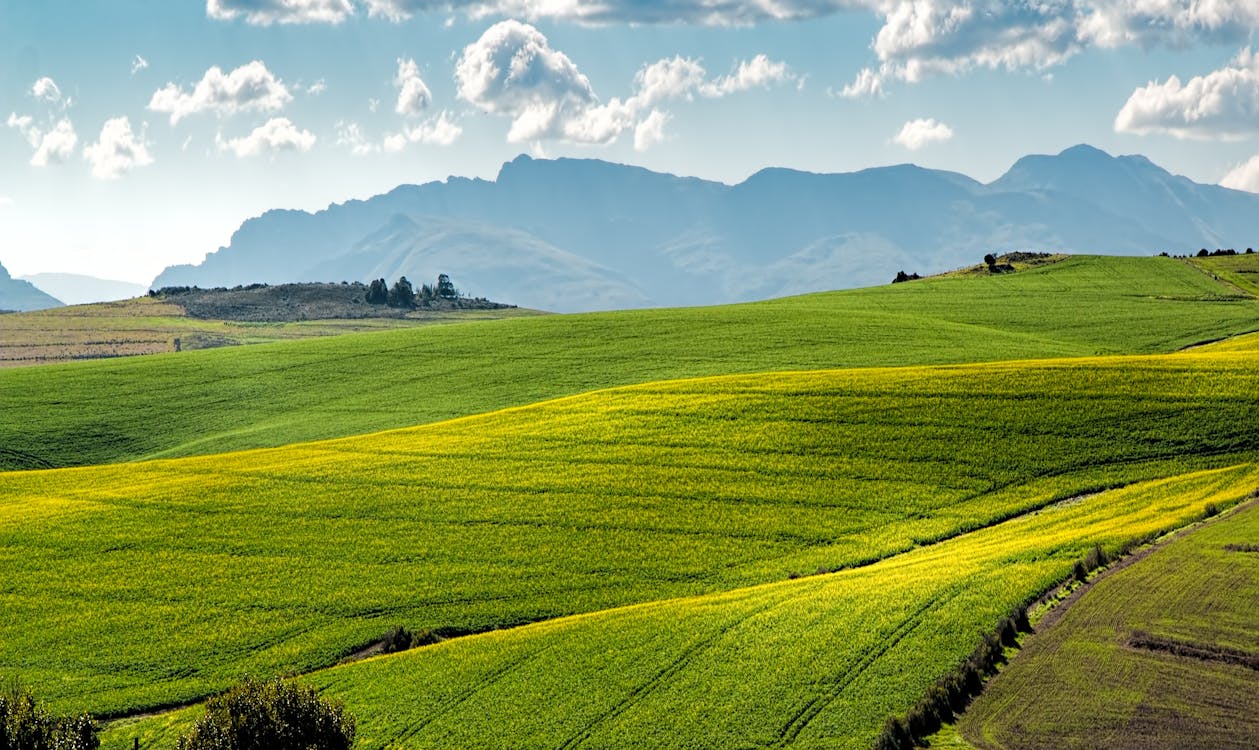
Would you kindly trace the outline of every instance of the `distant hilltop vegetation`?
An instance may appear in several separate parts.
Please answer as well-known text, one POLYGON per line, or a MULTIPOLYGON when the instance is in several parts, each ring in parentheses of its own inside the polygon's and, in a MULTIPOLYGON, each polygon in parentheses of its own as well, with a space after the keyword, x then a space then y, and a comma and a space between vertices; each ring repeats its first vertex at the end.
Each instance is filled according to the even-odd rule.
POLYGON ((1024 247, 1052 253, 1136 255, 1197 252, 1198 247, 1247 247, 1259 239, 1259 195, 1196 182, 1170 173, 1142 156, 1113 156, 1089 146, 1075 146, 1058 154, 1021 157, 1002 177, 985 184, 959 173, 900 165, 839 174, 817 174, 779 168, 763 169, 735 186, 595 160, 518 158, 503 165, 495 180, 454 178, 420 185, 404 185, 380 196, 333 205, 322 211, 273 210, 244 222, 228 243, 198 264, 167 267, 152 286, 212 286, 348 279, 429 279, 442 270, 485 297, 558 312, 728 303, 887 283, 900 269, 928 276, 1024 247))
POLYGON ((324 283, 290 283, 274 285, 257 283, 229 288, 220 287, 207 289, 185 286, 169 286, 149 291, 149 296, 166 300, 184 309, 189 316, 204 319, 256 322, 290 322, 306 320, 355 319, 389 317, 401 318, 417 312, 441 312, 461 310, 491 310, 515 308, 517 306, 463 295, 445 274, 440 274, 434 285, 422 284, 418 290, 403 276, 390 286, 382 277, 367 284, 356 282, 324 283))

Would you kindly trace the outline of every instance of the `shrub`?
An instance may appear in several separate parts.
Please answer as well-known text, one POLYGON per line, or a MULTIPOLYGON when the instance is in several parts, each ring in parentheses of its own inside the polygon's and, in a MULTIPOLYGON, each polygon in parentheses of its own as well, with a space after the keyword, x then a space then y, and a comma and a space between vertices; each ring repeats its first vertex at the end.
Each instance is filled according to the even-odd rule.
POLYGON ((207 702, 205 715, 196 721, 189 733, 181 737, 178 744, 179 750, 348 750, 354 742, 355 722, 340 703, 331 703, 321 698, 313 688, 285 681, 279 677, 264 682, 247 677, 241 684, 207 702))
POLYGON ((415 645, 416 637, 408 630, 403 626, 399 625, 387 632, 383 639, 383 647, 381 652, 385 654, 395 653, 407 650, 411 648, 415 645))
POLYGON ((30 691, 15 681, 0 692, 0 750, 95 750, 100 746, 95 729, 88 715, 70 716, 55 716, 37 702, 30 691))
POLYGON ((1220 507, 1214 502, 1210 502, 1205 505, 1203 513, 1203 518, 1210 518, 1220 514, 1220 507))

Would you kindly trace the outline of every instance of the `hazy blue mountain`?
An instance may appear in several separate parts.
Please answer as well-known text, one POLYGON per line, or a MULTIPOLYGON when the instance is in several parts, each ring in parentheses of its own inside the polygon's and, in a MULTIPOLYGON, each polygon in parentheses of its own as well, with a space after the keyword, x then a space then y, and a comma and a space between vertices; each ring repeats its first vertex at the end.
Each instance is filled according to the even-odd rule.
POLYGON ((815 174, 785 169, 765 169, 734 186, 593 160, 535 160, 524 155, 504 165, 494 181, 453 177, 441 182, 402 186, 386 194, 316 212, 272 211, 244 223, 228 244, 197 265, 168 267, 153 285, 229 286, 257 282, 365 280, 403 275, 418 284, 447 272, 466 293, 529 306, 564 311, 663 305, 709 304, 888 282, 899 269, 926 274, 980 261, 985 253, 1016 249, 1126 254, 1188 252, 1199 247, 1244 247, 1259 242, 1259 196, 1175 177, 1139 155, 1117 157, 1079 145, 1054 156, 1025 156, 998 180, 986 185, 960 174, 901 165, 841 174, 815 174))
POLYGON ((20 279, 28 281, 40 290, 70 305, 128 299, 143 295, 149 290, 147 286, 130 282, 103 279, 85 275, 66 273, 40 273, 19 277, 20 279))
POLYGON ((62 302, 40 290, 27 281, 12 278, 7 270, 0 264, 0 311, 26 311, 43 309, 62 306, 62 302))

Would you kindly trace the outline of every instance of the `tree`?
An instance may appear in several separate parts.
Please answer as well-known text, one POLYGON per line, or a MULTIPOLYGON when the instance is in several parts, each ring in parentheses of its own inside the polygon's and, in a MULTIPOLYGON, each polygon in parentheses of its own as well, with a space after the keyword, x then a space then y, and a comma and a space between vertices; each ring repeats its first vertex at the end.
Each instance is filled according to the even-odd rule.
POLYGON ((415 307, 415 294, 412 286, 405 276, 402 276, 388 292, 388 304, 392 307, 400 307, 411 308, 415 307))
POLYGON ((313 688, 285 681, 279 677, 264 682, 247 677, 241 684, 207 702, 206 712, 178 742, 178 750, 350 750, 355 734, 355 721, 339 702, 334 703, 323 700, 313 688))
POLYGON ((31 692, 15 681, 6 688, 0 690, 0 750, 96 750, 100 745, 89 715, 69 716, 52 715, 44 706, 38 703, 31 692))
POLYGON ((1209 251, 1205 248, 1201 248, 1197 254, 1198 257, 1207 257, 1210 255, 1209 251))
POLYGON ((436 291, 437 296, 443 299, 455 299, 460 295, 447 274, 439 274, 437 282, 436 291))
POLYGON ((997 258, 993 254, 989 253, 984 256, 983 260, 986 265, 990 268, 994 266, 997 262, 997 258))
POLYGON ((365 299, 370 304, 386 304, 388 300, 388 288, 384 279, 382 278, 371 281, 365 299))

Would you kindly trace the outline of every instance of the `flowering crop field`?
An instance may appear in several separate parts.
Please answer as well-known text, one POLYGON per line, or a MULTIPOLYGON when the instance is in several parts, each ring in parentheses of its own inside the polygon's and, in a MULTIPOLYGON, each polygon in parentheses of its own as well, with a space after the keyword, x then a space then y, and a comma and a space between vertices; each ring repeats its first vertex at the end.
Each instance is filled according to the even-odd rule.
MULTIPOLYGON (((1259 455, 1259 354, 1232 352, 730 376, 626 387, 405 430, 266 450, 109 466, 0 474, 0 669, 20 676, 57 705, 114 714, 199 698, 224 687, 244 673, 306 671, 333 663, 400 623, 415 631, 433 628, 479 631, 647 602, 734 590, 808 573, 896 560, 906 553, 1099 489, 1245 464, 1259 455)), ((1034 554, 1056 561, 1011 594, 1020 600, 1062 572, 1056 546, 1034 554)), ((1150 522, 1174 526, 1189 509, 1150 522)), ((967 627, 956 646, 969 648, 975 629, 967 627)), ((1087 534, 1061 546, 1069 558, 1087 534)))
MULTIPOLYGON (((0 469, 47 468, 222 452, 367 433, 454 418, 612 386, 709 375, 829 368, 975 362, 1028 358, 1164 352, 1259 329, 1259 301, 1177 259, 1079 256, 1009 275, 934 279, 731 306, 537 317, 445 325, 290 342, 1 370, 0 380, 0 469)), ((112 317, 99 326, 115 327, 127 323, 112 317)))

